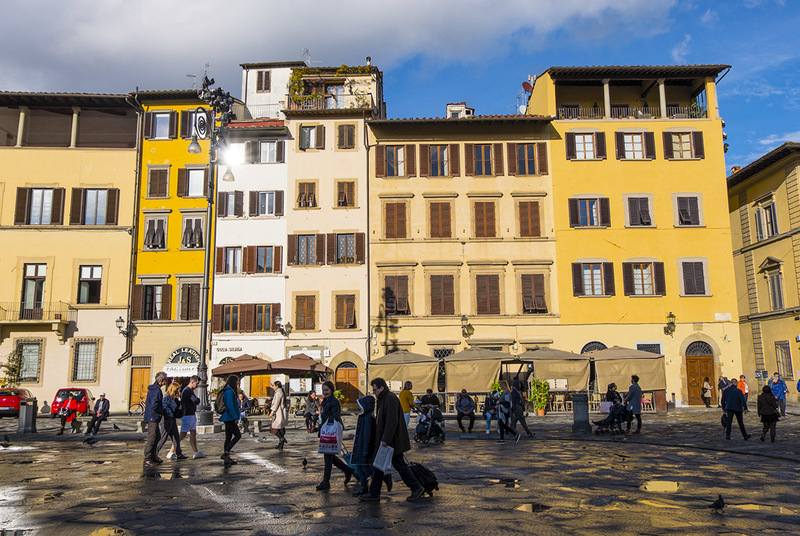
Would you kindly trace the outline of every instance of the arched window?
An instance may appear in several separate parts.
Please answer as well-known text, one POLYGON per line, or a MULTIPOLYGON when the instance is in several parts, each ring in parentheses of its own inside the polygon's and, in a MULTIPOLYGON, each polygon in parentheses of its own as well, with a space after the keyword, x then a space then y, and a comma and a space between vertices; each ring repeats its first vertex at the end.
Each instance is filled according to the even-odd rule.
POLYGON ((354 363, 347 361, 340 363, 337 367, 337 369, 351 369, 358 368, 354 363))
POLYGON ((686 356, 713 356, 713 351, 711 347, 708 343, 701 341, 695 341, 688 346, 686 350, 686 356))
POLYGON ((583 346, 580 353, 583 354, 591 351, 602 350, 607 349, 607 346, 601 342, 597 341, 592 341, 583 346))

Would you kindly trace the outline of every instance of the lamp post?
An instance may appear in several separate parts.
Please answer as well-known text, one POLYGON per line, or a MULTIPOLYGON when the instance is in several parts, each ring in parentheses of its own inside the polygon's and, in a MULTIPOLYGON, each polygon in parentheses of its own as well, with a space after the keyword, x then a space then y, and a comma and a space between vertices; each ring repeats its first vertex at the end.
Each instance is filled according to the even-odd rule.
MULTIPOLYGON (((198 365, 198 373, 199 381, 196 393, 200 401, 197 410, 197 425, 213 425, 213 420, 208 393, 208 323, 211 263, 213 258, 211 241, 213 220, 213 206, 216 195, 216 169, 221 149, 224 145, 227 132, 227 126, 232 118, 232 110, 233 98, 219 87, 212 90, 210 86, 214 85, 214 80, 204 76, 202 87, 198 91, 198 98, 206 103, 211 108, 212 116, 206 121, 204 108, 200 107, 195 111, 194 122, 194 130, 188 152, 199 155, 202 150, 197 140, 198 136, 202 138, 208 135, 209 141, 209 167, 207 191, 206 238, 204 246, 204 266, 201 298, 200 361, 198 365)), ((229 168, 223 180, 234 180, 229 168)))

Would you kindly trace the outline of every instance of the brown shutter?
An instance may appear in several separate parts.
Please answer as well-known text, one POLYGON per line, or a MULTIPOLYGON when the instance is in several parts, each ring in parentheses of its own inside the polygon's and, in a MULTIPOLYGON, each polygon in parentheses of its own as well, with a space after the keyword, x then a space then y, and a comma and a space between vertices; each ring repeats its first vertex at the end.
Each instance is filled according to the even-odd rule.
POLYGON ((695 288, 694 267, 694 263, 688 262, 682 262, 682 272, 684 283, 684 294, 696 294, 695 288))
POLYGON ((604 294, 608 296, 615 296, 615 283, 614 276, 613 263, 609 262, 604 262, 602 268, 603 272, 604 284, 604 294))
POLYGON ((416 145, 410 144, 405 146, 404 153, 405 151, 405 175, 408 177, 412 177, 416 176, 416 145))
POLYGON ((621 132, 615 132, 616 150, 616 159, 620 160, 621 159, 625 158, 624 139, 624 134, 621 132))
POLYGON ((165 320, 171 320, 172 289, 172 285, 168 284, 161 285, 162 290, 162 294, 161 311, 160 319, 165 320))
POLYGON ((275 198, 274 202, 275 204, 275 216, 284 216, 284 191, 275 191, 275 198))
POLYGON ((337 264, 336 251, 336 244, 337 246, 336 234, 330 233, 327 236, 327 264, 337 264))
POLYGON ((65 188, 53 188, 53 198, 51 210, 51 224, 55 225, 59 225, 63 224, 63 219, 65 199, 65 195, 66 191, 65 188))
POLYGON ((689 214, 692 225, 700 225, 698 197, 689 197, 691 198, 686 198, 687 200, 689 214))
POLYGON ((305 317, 306 329, 312 330, 316 328, 315 319, 316 321, 315 306, 315 296, 306 296, 306 312, 305 317))
POLYGON ((419 175, 422 177, 426 177, 430 175, 431 157, 430 149, 430 145, 426 144, 419 144, 420 152, 419 175))
POLYGON ((474 202, 475 233, 475 237, 486 237, 486 225, 485 202, 474 202))
POLYGON ((441 238, 441 213, 440 209, 441 203, 432 202, 429 207, 430 231, 430 236, 433 238, 441 238))
POLYGON ((355 244, 356 264, 365 264, 365 252, 366 246, 365 233, 355 233, 355 244))
POLYGON ((450 144, 448 149, 449 175, 452 176, 458 176, 461 174, 460 169, 460 148, 459 144, 450 144))
POLYGON ((474 176, 474 172, 476 165, 476 159, 475 148, 474 144, 470 143, 465 143, 465 165, 464 172, 465 176, 474 176))
POLYGON ((594 134, 595 148, 595 154, 596 158, 600 159, 604 159, 607 157, 606 146, 606 137, 604 132, 599 132, 594 134))
POLYGON ((455 314, 454 303, 454 275, 446 275, 442 277, 442 314, 447 315, 451 315, 455 314))
POLYGON ((376 146, 375 165, 375 177, 386 177, 386 146, 382 145, 376 146))
POLYGON ((408 276, 397 276, 396 281, 397 282, 396 289, 396 296, 399 301, 404 304, 403 311, 406 314, 410 314, 410 305, 408 299, 409 294, 408 291, 408 276))
POLYGON ((140 284, 135 284, 133 288, 133 292, 131 306, 131 321, 140 320, 142 319, 143 291, 144 286, 140 284))
POLYGON ((256 273, 257 263, 257 254, 258 246, 244 246, 242 254, 242 272, 247 274, 251 274, 256 273))
POLYGON ((341 124, 337 126, 337 149, 344 149, 349 148, 347 145, 347 128, 346 130, 347 125, 341 124))
POLYGON ((704 159, 704 149, 703 132, 692 132, 692 138, 694 149, 694 157, 700 159, 704 159))
POLYGON ((547 148, 547 144, 542 142, 543 143, 536 143, 536 152, 537 150, 536 158, 537 174, 542 175, 548 174, 548 165, 547 148))
POLYGON ((240 331, 245 332, 255 332, 255 304, 249 303, 251 304, 244 304, 240 305, 240 331))
POLYGON ((185 197, 187 195, 188 185, 188 170, 185 168, 178 168, 177 189, 177 196, 181 197, 185 197))
POLYGON ((189 315, 189 320, 198 320, 200 317, 200 305, 201 291, 200 284, 189 284, 190 290, 189 315))
POLYGON ((105 221, 107 225, 118 225, 119 203, 120 190, 116 188, 107 189, 107 198, 106 219, 105 221))
POLYGON ((217 217, 224 217, 228 215, 226 213, 227 209, 227 198, 228 192, 219 192, 217 199, 217 217))
POLYGON ((489 310, 490 314, 500 314, 500 300, 499 277, 498 275, 488 275, 489 295, 489 310))
POLYGON ((568 160, 572 160, 576 159, 576 155, 575 134, 570 132, 566 132, 564 138, 565 139, 566 157, 568 160))
POLYGON ((30 188, 18 187, 17 190, 15 211, 14 224, 17 225, 24 225, 28 223, 28 215, 30 188))
POLYGON ((430 293, 431 315, 443 315, 443 280, 444 276, 440 275, 430 275, 430 293))
POLYGON ((275 317, 281 316, 281 303, 274 303, 270 305, 270 316, 271 316, 269 324, 271 328, 271 331, 278 331, 278 326, 275 321, 275 317))
POLYGON ((249 164, 256 163, 260 162, 260 142, 256 141, 245 141, 244 154, 245 162, 249 164))
POLYGON ((285 143, 282 139, 276 142, 276 163, 283 163, 285 160, 285 143))
POLYGON ((533 274, 533 294, 535 311, 539 313, 547 313, 547 308, 545 296, 544 274, 533 274))
POLYGON ((177 112, 173 110, 170 112, 169 123, 169 133, 170 139, 175 139, 178 135, 178 119, 177 112))
POLYGON ((316 125, 315 145, 315 149, 325 149, 325 129, 324 125, 316 125))
POLYGON ((518 205, 519 221, 520 236, 525 237, 530 236, 530 215, 529 210, 530 206, 528 201, 520 201, 518 205))
POLYGON ((249 198, 248 215, 252 217, 258 216, 258 200, 259 192, 255 191, 249 191, 249 198))
POLYGON ((396 208, 396 230, 397 238, 406 238, 407 233, 406 230, 406 203, 397 203, 396 208))
POLYGON ((282 258, 283 246, 273 246, 273 273, 282 273, 282 258))
POLYGON ((611 226, 610 213, 610 202, 608 198, 599 198, 599 222, 600 226, 611 226))
POLYGON ((533 301, 533 274, 521 274, 521 291, 523 299, 523 313, 524 311, 524 306, 525 298, 529 298, 532 305, 533 301))
POLYGON ((83 212, 84 202, 84 188, 72 188, 71 196, 70 225, 80 225, 84 223, 84 216, 83 212))
POLYGON ((216 247, 215 268, 215 273, 220 274, 224 273, 225 260, 224 255, 224 248, 220 247, 216 247))
POLYGON ((237 217, 242 217, 244 213, 243 210, 244 199, 244 195, 243 191, 235 191, 234 194, 235 198, 234 199, 234 215, 237 217))
POLYGON ((530 203, 530 211, 529 215, 530 221, 530 228, 531 236, 536 237, 541 237, 540 221, 540 217, 539 202, 535 201, 530 203))
POLYGON ((316 264, 321 265, 325 264, 325 256, 326 250, 325 245, 326 243, 325 238, 326 234, 316 234, 316 264))
POLYGON ((182 284, 181 287, 180 319, 181 320, 188 320, 189 318, 190 284, 182 284))
POLYGON ((583 268, 581 263, 572 263, 572 272, 573 294, 575 296, 579 296, 584 295, 583 272, 583 268))
POLYGON ((495 202, 491 201, 492 202, 486 202, 485 214, 486 220, 486 237, 496 237, 496 229, 495 206, 495 202))
POLYGON ((650 159, 655 159, 655 137, 653 132, 645 132, 643 136, 644 144, 645 158, 650 159))
POLYGON ((654 290, 656 295, 662 296, 666 295, 665 274, 664 269, 664 262, 653 262, 654 274, 654 290))
POLYGON ((345 324, 346 296, 342 295, 335 295, 335 329, 343 329, 345 324))
POLYGON ((146 112, 144 115, 144 120, 143 135, 144 139, 152 139, 153 121, 153 112, 146 112))
POLYGON ((626 296, 635 295, 634 286, 633 263, 623 262, 622 267, 623 280, 624 294, 626 296))
POLYGON ((223 305, 219 304, 214 304, 212 308, 212 332, 217 333, 221 332, 222 330, 223 305))
POLYGON ((477 314, 486 314, 488 309, 488 288, 486 277, 485 275, 476 275, 476 310, 477 314))
POLYGON ((504 172, 503 153, 503 143, 495 143, 493 147, 493 153, 494 165, 493 174, 497 176, 501 176, 505 174, 504 172))
POLYGON ((669 160, 674 158, 673 143, 673 134, 670 132, 663 132, 662 136, 663 138, 663 142, 664 158, 669 160))
POLYGON ((188 110, 182 110, 180 113, 181 135, 182 138, 190 138, 191 134, 190 124, 189 119, 189 114, 188 110))
POLYGON ((355 206, 355 182, 346 182, 345 184, 347 200, 348 202, 348 206, 355 206))
POLYGON ((287 241, 287 266, 292 266, 296 264, 297 258, 297 235, 289 234, 287 241))
POLYGON ((385 238, 396 238, 396 203, 387 203, 384 205, 385 233, 385 238))
POLYGON ((449 238, 452 236, 451 225, 451 206, 449 202, 440 203, 441 233, 443 238, 449 238))
POLYGON ((510 142, 506 144, 507 157, 508 165, 508 174, 513 176, 518 174, 518 147, 516 143, 510 142))
POLYGON ((576 227, 580 225, 579 214, 579 199, 574 198, 570 198, 568 201, 568 211, 569 217, 570 227, 576 227))

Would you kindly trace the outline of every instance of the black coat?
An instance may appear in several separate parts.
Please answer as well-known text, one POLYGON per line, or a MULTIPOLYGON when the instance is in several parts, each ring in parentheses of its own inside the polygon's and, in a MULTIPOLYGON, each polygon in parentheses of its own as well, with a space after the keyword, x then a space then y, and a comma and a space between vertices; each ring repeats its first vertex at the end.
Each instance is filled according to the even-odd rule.
POLYGON ((376 421, 374 413, 375 401, 374 397, 368 395, 358 400, 358 404, 365 410, 358 417, 354 439, 351 461, 351 465, 368 465, 372 462, 376 449, 375 435, 376 429, 376 421))
POLYGON ((377 447, 381 442, 385 442, 389 446, 394 448, 395 455, 405 452, 410 450, 411 446, 409 437, 401 404, 397 396, 385 387, 378 396, 377 404, 376 434, 375 441, 377 447))

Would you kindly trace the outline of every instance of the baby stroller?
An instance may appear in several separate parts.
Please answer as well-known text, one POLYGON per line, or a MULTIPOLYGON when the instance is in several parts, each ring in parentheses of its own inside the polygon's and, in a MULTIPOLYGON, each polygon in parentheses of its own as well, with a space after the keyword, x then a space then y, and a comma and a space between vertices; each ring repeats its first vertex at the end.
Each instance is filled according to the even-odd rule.
POLYGON ((417 420, 414 439, 417 442, 428 443, 431 439, 436 443, 442 443, 445 441, 444 420, 442 413, 438 408, 433 407, 424 409, 420 411, 417 420))
POLYGON ((595 435, 608 434, 623 434, 622 423, 626 419, 627 411, 624 405, 620 403, 615 403, 610 410, 608 415, 602 421, 592 421, 597 427, 595 431, 595 435))

